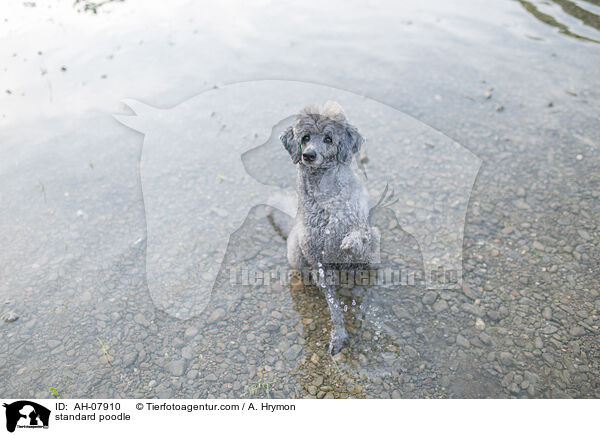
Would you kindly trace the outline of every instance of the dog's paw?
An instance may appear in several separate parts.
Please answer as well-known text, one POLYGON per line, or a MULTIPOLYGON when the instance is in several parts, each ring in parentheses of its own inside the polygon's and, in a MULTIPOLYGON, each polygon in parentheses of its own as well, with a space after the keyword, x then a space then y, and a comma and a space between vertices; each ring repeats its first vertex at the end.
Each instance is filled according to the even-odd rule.
POLYGON ((329 344, 329 352, 331 356, 333 356, 340 352, 349 341, 349 337, 348 333, 344 330, 338 333, 332 333, 331 338, 329 344))
POLYGON ((349 254, 359 255, 363 251, 364 247, 364 238, 361 233, 357 231, 353 231, 345 236, 340 246, 341 250, 349 254))

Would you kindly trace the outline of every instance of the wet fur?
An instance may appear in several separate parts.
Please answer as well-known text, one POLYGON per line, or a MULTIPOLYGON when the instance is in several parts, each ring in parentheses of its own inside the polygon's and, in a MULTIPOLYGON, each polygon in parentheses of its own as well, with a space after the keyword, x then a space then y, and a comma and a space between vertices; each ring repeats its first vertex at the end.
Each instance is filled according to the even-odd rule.
MULTIPOLYGON (((340 105, 328 101, 323 108, 308 106, 298 114, 293 125, 281 134, 281 141, 298 168, 297 183, 298 205, 297 215, 288 234, 283 234, 287 239, 287 255, 290 265, 297 270, 309 269, 313 273, 327 300, 332 320, 330 347, 331 354, 337 354, 347 342, 348 336, 344 326, 343 312, 337 298, 335 286, 324 279, 329 271, 364 268, 379 261, 379 231, 369 224, 368 191, 350 166, 353 157, 360 149, 363 139, 356 128, 348 123, 340 105), (301 157, 308 149, 316 150, 318 165, 312 165, 301 157), (322 139, 327 134, 333 141, 329 144, 324 144, 322 139), (307 134, 312 138, 307 144, 301 140, 307 134)), ((281 230, 282 225, 275 225, 281 230)))

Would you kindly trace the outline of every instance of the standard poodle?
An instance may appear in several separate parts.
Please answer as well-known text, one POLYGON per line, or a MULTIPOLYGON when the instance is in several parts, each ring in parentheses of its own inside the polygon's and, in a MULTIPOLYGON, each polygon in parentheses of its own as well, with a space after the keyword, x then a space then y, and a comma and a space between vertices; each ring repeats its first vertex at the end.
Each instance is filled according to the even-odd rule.
POLYGON ((344 325, 343 309, 336 295, 335 272, 368 268, 379 263, 379 232, 370 222, 369 196, 366 187, 351 166, 353 156, 358 153, 364 140, 356 128, 349 123, 340 105, 334 102, 327 102, 321 107, 314 105, 307 106, 297 115, 292 126, 285 130, 279 138, 297 166, 297 182, 298 210, 294 221, 287 225, 279 225, 272 215, 270 220, 287 240, 287 256, 291 267, 300 271, 309 270, 326 297, 331 316, 332 325, 329 351, 333 355, 339 352, 347 342, 349 337, 344 325))

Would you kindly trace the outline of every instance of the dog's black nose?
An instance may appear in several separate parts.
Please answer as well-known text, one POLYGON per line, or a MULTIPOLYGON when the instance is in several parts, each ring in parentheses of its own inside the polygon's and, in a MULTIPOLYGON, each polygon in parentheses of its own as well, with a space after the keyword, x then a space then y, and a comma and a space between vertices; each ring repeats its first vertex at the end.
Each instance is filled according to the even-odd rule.
POLYGON ((305 161, 310 162, 314 161, 316 158, 316 152, 314 151, 307 151, 302 154, 302 157, 305 161))

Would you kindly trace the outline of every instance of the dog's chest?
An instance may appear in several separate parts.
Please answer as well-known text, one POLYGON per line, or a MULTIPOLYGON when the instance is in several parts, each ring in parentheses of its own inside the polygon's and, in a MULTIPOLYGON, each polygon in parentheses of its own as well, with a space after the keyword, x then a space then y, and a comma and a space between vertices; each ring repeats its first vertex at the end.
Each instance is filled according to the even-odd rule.
POLYGON ((329 198, 310 197, 305 201, 304 222, 305 236, 303 242, 304 250, 313 261, 327 262, 341 262, 345 260, 340 250, 340 245, 344 237, 354 228, 361 224, 361 218, 357 213, 356 206, 352 204, 350 198, 339 197, 329 198))
POLYGON ((366 190, 358 181, 356 176, 349 167, 340 167, 317 175, 304 171, 299 171, 298 188, 300 209, 299 214, 302 221, 299 244, 308 262, 314 265, 318 263, 346 263, 349 257, 341 251, 340 247, 345 236, 353 230, 368 228, 367 219, 368 213, 367 202, 363 200, 367 195, 366 190))

